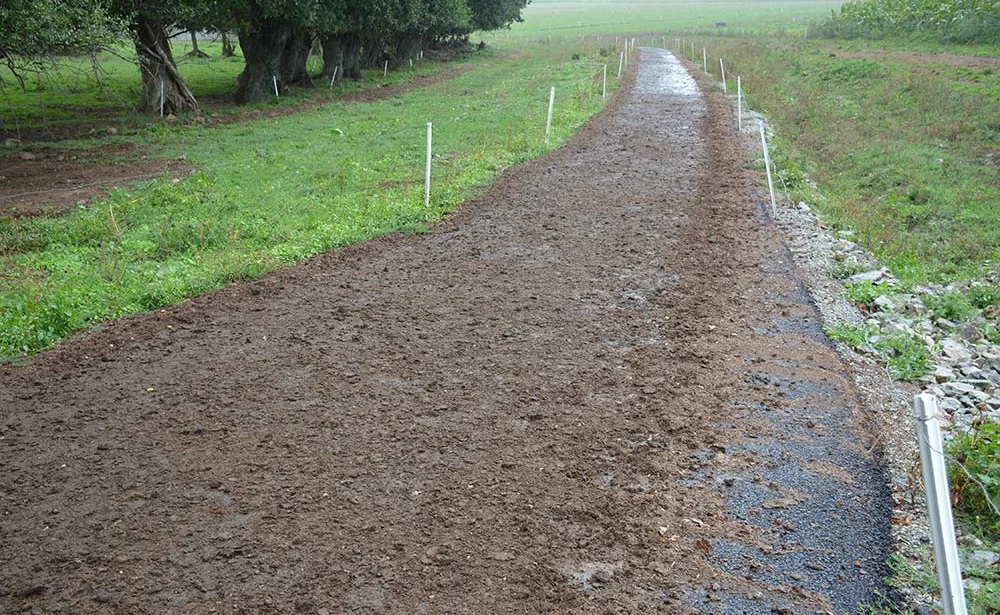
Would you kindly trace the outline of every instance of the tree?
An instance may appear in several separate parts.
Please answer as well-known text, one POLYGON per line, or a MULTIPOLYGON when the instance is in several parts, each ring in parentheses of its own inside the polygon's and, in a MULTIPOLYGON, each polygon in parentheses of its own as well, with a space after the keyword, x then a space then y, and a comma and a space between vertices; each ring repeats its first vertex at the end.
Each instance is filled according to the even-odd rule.
POLYGON ((167 27, 187 19, 197 10, 196 0, 187 0, 169 3, 162 3, 155 0, 115 0, 112 8, 128 25, 133 37, 142 81, 142 91, 136 110, 168 114, 197 109, 197 102, 178 70, 174 61, 167 34, 167 27))
POLYGON ((508 28, 513 23, 522 21, 521 11, 526 7, 530 0, 466 0, 472 13, 472 23, 473 29, 487 31, 508 28))
MULTIPOLYGON (((0 57, 23 87, 23 76, 26 71, 41 70, 49 62, 61 56, 87 54, 93 56, 101 48, 110 43, 124 31, 124 23, 110 12, 108 0, 5 0, 0 7, 0 57)), ((0 77, 0 87, 5 85, 0 77)))

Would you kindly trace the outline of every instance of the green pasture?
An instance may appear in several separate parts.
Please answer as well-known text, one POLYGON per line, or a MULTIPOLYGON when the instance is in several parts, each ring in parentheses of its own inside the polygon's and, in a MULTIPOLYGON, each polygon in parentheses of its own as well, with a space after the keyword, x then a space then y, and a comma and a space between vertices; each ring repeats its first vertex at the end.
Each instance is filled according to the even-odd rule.
POLYGON ((0 220, 0 357, 10 360, 41 350, 94 323, 156 308, 288 265, 324 251, 394 231, 419 232, 492 182, 500 170, 543 153, 545 121, 550 85, 558 90, 551 145, 557 147, 602 106, 600 71, 613 50, 575 42, 567 44, 484 50, 452 63, 462 74, 437 84, 373 103, 336 101, 336 92, 309 92, 301 96, 328 97, 325 103, 291 115, 210 127, 184 119, 176 124, 148 120, 130 133, 46 146, 52 148, 87 148, 113 141, 135 141, 146 156, 168 160, 182 158, 198 170, 192 177, 160 179, 114 192, 109 197, 61 216, 0 220), (433 192, 429 208, 423 205, 426 123, 434 124, 433 192))
MULTIPOLYGON (((533 0, 524 11, 524 22, 513 25, 510 35, 532 37, 595 35, 658 35, 681 32, 698 32, 711 35, 744 36, 777 32, 801 35, 808 20, 819 19, 841 3, 828 0, 802 0, 741 2, 730 0, 707 1, 663 0, 533 0), (725 23, 726 27, 716 27, 716 23, 725 23)), ((500 31, 493 36, 501 38, 508 35, 500 31)))

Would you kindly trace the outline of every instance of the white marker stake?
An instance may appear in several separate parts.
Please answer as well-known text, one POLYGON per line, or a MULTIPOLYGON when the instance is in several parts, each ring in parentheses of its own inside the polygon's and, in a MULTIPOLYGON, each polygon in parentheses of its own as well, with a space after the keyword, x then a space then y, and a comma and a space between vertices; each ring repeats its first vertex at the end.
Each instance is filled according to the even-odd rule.
POLYGON ((409 60, 409 64, 411 69, 413 68, 413 60, 411 57, 409 60))
POLYGON ((550 137, 552 120, 554 108, 555 87, 553 86, 550 91, 550 97, 548 109, 548 115, 545 136, 545 144, 547 147, 550 143, 550 137))
POLYGON ((388 60, 386 60, 384 64, 384 68, 383 77, 385 78, 387 75, 388 64, 388 60))
POLYGON ((703 68, 704 72, 708 73, 707 53, 707 49, 703 47, 703 68))
POLYGON ((164 117, 165 99, 164 88, 164 84, 161 80, 160 87, 160 117, 164 117))
POLYGON ((607 64, 603 64, 603 71, 602 94, 602 104, 606 103, 606 97, 607 75, 607 64))
POLYGON ((432 149, 432 123, 427 123, 427 152, 426 159, 425 182, 425 207, 429 206, 431 183, 431 171, 432 149))
POLYGON ((331 78, 329 87, 332 88, 336 79, 339 69, 339 65, 335 66, 335 67, 331 78))
POLYGON ((724 94, 728 94, 725 70, 723 60, 721 57, 719 60, 721 76, 723 84, 724 90, 724 94))
POLYGON ((277 86, 276 76, 272 74, 272 78, 274 89, 276 99, 278 96, 279 98, 278 84, 277 86))
POLYGON ((741 76, 738 76, 737 81, 737 102, 738 124, 738 130, 742 131, 742 97, 741 76))
POLYGON ((924 393, 914 397, 914 415, 917 420, 918 438, 928 510, 930 518, 937 571, 942 594, 941 599, 945 615, 966 615, 967 611, 959 563, 940 428, 937 419, 938 412, 936 398, 930 394, 924 393))
POLYGON ((621 52, 620 55, 619 65, 618 70, 617 77, 620 81, 621 77, 621 76, 624 58, 624 52, 621 52))
POLYGON ((761 139, 764 156, 766 173, 767 177, 770 195, 772 212, 772 217, 776 217, 776 202, 768 149, 763 122, 761 121, 759 125, 761 139))

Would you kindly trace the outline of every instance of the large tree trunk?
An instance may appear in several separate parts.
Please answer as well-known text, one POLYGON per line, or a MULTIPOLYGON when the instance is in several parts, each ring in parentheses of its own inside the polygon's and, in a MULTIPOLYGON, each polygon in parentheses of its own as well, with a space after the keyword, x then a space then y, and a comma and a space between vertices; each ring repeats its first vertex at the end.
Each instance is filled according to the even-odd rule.
POLYGON ((197 37, 197 29, 193 27, 189 29, 192 46, 192 50, 187 55, 190 57, 207 59, 210 56, 200 50, 197 37))
POLYGON ((221 31, 221 38, 222 47, 221 58, 229 58, 235 56, 235 49, 232 41, 226 31, 221 31))
POLYGON ((287 40, 282 53, 279 69, 279 78, 284 85, 310 88, 314 85, 307 71, 307 62, 312 46, 312 34, 308 31, 296 29, 287 40))
POLYGON ((239 77, 235 99, 237 104, 246 104, 270 101, 275 97, 275 79, 279 75, 282 53, 293 29, 288 24, 276 22, 260 22, 242 30, 239 35, 239 42, 245 58, 245 68, 239 77))
POLYGON ((339 79, 343 79, 343 73, 341 65, 343 61, 343 49, 340 37, 335 35, 322 35, 321 40, 323 62, 322 77, 326 83, 332 84, 334 78, 339 79))
POLYGON ((178 72, 172 56, 167 35, 163 24, 146 19, 140 15, 137 19, 135 27, 134 37, 142 80, 142 95, 135 109, 140 112, 152 111, 163 115, 197 109, 197 101, 178 72))
POLYGON ((360 55, 362 43, 362 36, 358 33, 348 33, 341 36, 343 55, 343 72, 345 78, 362 79, 362 74, 360 60, 360 55))
POLYGON ((417 61, 422 50, 424 41, 422 34, 415 32, 403 32, 395 35, 393 42, 393 50, 392 54, 398 63, 409 66, 409 60, 417 61))

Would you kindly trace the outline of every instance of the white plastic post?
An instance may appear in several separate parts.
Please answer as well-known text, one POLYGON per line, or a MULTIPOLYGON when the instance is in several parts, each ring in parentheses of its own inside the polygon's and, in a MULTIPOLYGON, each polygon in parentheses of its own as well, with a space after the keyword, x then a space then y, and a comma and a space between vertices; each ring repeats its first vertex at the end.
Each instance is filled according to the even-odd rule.
POLYGON ((764 154, 765 166, 769 189, 771 202, 772 216, 776 216, 776 201, 774 187, 771 170, 768 148, 765 135, 765 131, 763 121, 759 121, 759 126, 763 152, 764 154))
POLYGON ((411 70, 413 67, 413 59, 411 58, 409 58, 409 63, 411 70))
POLYGON ((387 75, 388 64, 388 60, 385 60, 384 66, 383 77, 385 78, 387 75))
POLYGON ((737 76, 737 103, 738 125, 738 130, 742 131, 742 97, 741 76, 737 76))
POLYGON ((938 414, 936 398, 931 394, 923 393, 914 397, 914 416, 917 421, 920 454, 938 576, 942 595, 942 603, 945 615, 966 615, 967 611, 959 563, 940 428, 937 419, 938 414))
POLYGON ((708 72, 707 54, 707 50, 704 46, 703 49, 703 68, 704 72, 708 72))
POLYGON ((624 58, 624 52, 621 52, 620 55, 617 77, 620 81, 621 77, 621 76, 624 58))
POLYGON ((721 77, 724 90, 724 94, 728 94, 728 91, 724 63, 722 58, 719 59, 721 77))
POLYGON ((553 114, 554 109, 555 87, 553 86, 550 91, 550 95, 545 135, 545 144, 547 147, 550 143, 550 137, 553 114))
POLYGON ((328 87, 332 88, 336 79, 339 69, 339 65, 335 65, 333 73, 330 82, 330 86, 328 87))
POLYGON ((272 79, 274 88, 275 96, 276 98, 279 97, 279 93, 278 86, 275 75, 272 75, 272 79))
POLYGON ((603 67, 602 90, 602 104, 606 102, 607 73, 607 64, 604 64, 603 67))
POLYGON ((164 117, 165 101, 165 97, 164 84, 161 80, 160 87, 160 117, 164 117))
POLYGON ((425 173, 425 200, 424 198, 425 207, 429 206, 431 183, 431 172, 432 150, 432 123, 428 122, 427 125, 426 166, 425 173))

